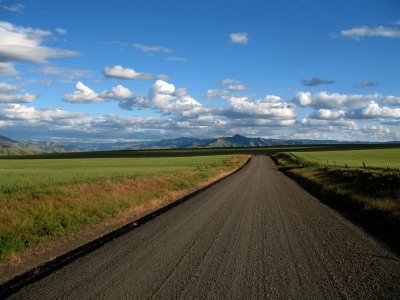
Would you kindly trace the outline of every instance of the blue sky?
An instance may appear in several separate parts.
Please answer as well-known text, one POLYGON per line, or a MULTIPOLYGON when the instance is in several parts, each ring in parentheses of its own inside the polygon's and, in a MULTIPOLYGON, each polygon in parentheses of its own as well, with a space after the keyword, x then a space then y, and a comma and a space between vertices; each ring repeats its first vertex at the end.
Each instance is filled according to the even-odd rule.
POLYGON ((84 141, 148 140, 183 136, 212 137, 238 134, 276 138, 300 138, 383 141, 400 139, 400 2, 395 1, 195 1, 95 1, 35 1, 1 0, 0 6, 0 134, 19 139, 71 140, 84 141))

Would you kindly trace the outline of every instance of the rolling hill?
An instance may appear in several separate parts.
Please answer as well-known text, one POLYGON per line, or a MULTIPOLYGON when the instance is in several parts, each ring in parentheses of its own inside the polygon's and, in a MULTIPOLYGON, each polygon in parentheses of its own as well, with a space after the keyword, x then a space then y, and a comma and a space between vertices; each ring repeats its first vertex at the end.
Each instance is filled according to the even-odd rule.
POLYGON ((60 145, 54 142, 43 142, 21 141, 17 141, 12 139, 5 136, 0 136, 0 156, 17 155, 42 154, 40 153, 52 153, 54 152, 59 153, 73 151, 77 151, 80 149, 75 149, 71 147, 60 145))
MULTIPOLYGON (((126 142, 104 142, 100 143, 92 142, 70 142, 63 144, 52 141, 17 141, 5 136, 0 136, 0 156, 15 155, 23 155, 47 153, 82 152, 83 151, 99 151, 122 150, 155 149, 201 148, 239 147, 254 147, 298 145, 345 144, 375 144, 371 142, 347 142, 332 140, 285 139, 269 139, 258 137, 246 137, 238 134, 231 137, 207 138, 203 139, 199 138, 182 137, 173 139, 165 139, 158 141, 126 142)), ((389 143, 400 143, 395 141, 389 143)))

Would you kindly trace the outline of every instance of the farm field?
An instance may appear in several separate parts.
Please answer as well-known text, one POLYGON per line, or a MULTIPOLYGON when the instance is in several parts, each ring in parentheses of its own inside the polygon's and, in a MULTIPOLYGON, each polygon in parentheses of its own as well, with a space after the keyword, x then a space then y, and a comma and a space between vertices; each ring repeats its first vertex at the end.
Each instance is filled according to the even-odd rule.
POLYGON ((109 181, 115 181, 123 179, 133 179, 139 176, 146 176, 166 174, 177 174, 194 170, 198 167, 204 168, 209 165, 211 172, 215 168, 221 166, 224 162, 232 157, 228 155, 222 156, 180 157, 132 158, 96 158, 92 159, 86 158, 78 159, 47 159, 37 160, 33 159, 15 160, 0 160, 0 197, 13 196, 27 191, 33 189, 39 190, 49 186, 55 186, 68 184, 87 183, 104 180, 109 181))
POLYGON ((244 163, 247 157, 226 155, 208 156, 129 158, 120 157, 104 158, 44 159, 4 159, 0 161, 0 259, 4 259, 29 247, 38 243, 44 238, 64 235, 76 232, 85 227, 99 223, 108 218, 117 216, 123 212, 145 204, 151 200, 169 197, 224 172, 230 172, 244 163))
POLYGON ((384 168, 400 168, 400 148, 389 148, 387 149, 375 149, 355 150, 339 151, 341 150, 325 151, 299 152, 295 152, 295 156, 301 159, 311 162, 315 162, 322 165, 329 165, 333 166, 335 164, 338 166, 345 167, 346 163, 350 167, 363 167, 363 161, 367 167, 384 168))

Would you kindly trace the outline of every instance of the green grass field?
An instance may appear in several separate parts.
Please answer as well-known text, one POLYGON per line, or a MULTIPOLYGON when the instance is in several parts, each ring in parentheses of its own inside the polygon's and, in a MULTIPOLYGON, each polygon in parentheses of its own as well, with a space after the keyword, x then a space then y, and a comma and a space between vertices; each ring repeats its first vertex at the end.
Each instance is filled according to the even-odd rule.
POLYGON ((344 167, 346 163, 350 167, 363 167, 363 161, 367 167, 384 168, 400 168, 400 148, 390 148, 388 149, 377 149, 355 150, 350 150, 342 151, 338 150, 330 151, 295 152, 294 155, 299 158, 311 162, 315 162, 321 165, 329 165, 333 166, 335 165, 344 167))
POLYGON ((116 158, 48 159, 0 160, 0 200, 15 194, 28 192, 34 189, 39 190, 51 186, 55 186, 102 181, 116 181, 126 179, 131 179, 141 176, 146 176, 166 174, 177 174, 189 171, 196 170, 198 166, 203 170, 207 166, 212 170, 221 166, 223 162, 231 158, 230 154, 219 156, 170 157, 142 158, 116 158))
POLYGON ((40 242, 44 238, 64 235, 76 232, 87 226, 94 225, 108 218, 115 217, 125 211, 144 204, 151 200, 189 188, 224 171, 230 171, 238 167, 245 161, 245 157, 238 158, 231 155, 216 155, 208 156, 129 158, 119 157, 107 158, 45 159, 0 159, 0 259, 4 259, 27 248, 40 242))

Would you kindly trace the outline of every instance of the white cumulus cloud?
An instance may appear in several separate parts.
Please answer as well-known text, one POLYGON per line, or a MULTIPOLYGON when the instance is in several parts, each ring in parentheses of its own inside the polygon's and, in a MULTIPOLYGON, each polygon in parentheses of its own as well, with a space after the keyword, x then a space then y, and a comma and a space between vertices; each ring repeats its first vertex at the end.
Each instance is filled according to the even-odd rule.
POLYGON ((133 69, 129 68, 125 68, 119 65, 116 65, 112 67, 105 67, 103 72, 106 77, 111 78, 127 79, 134 80, 150 80, 153 78, 152 77, 151 73, 146 73, 138 72, 133 69))
POLYGON ((134 95, 134 93, 127 88, 121 85, 116 85, 118 86, 113 87, 111 91, 104 91, 98 96, 104 99, 112 99, 116 100, 123 99, 132 98, 134 95))
POLYGON ((296 95, 293 100, 297 105, 304 107, 312 107, 317 109, 322 108, 330 109, 333 108, 344 108, 351 107, 360 106, 372 100, 379 98, 379 94, 366 95, 354 94, 349 94, 329 93, 325 91, 315 93, 305 92, 300 91, 296 95))
POLYGON ((175 91, 175 87, 174 85, 162 80, 156 80, 151 89, 149 93, 150 99, 151 103, 152 101, 153 106, 162 109, 166 109, 170 106, 170 102, 174 97, 173 95, 175 91))
POLYGON ((235 114, 242 115, 246 115, 261 116, 273 118, 278 119, 293 119, 295 116, 295 112, 294 108, 287 103, 283 102, 271 102, 266 99, 262 100, 252 100, 246 97, 242 97, 232 96, 228 101, 230 111, 235 114))
MULTIPOLYGON (((195 113, 199 113, 199 108, 203 106, 196 100, 188 94, 186 88, 175 88, 174 85, 163 80, 155 80, 147 95, 136 95, 130 94, 126 91, 126 98, 119 101, 119 107, 124 109, 131 110, 136 107, 139 108, 152 108, 164 114, 168 114, 189 115, 195 113)), ((103 97, 103 93, 99 95, 103 97)))
POLYGON ((282 102, 282 101, 281 97, 274 95, 268 95, 265 97, 265 101, 269 102, 270 103, 277 103, 282 102))
POLYGON ((8 104, 0 109, 0 115, 8 119, 15 120, 25 120, 33 122, 42 121, 51 122, 62 119, 72 122, 77 119, 81 119, 84 117, 84 113, 74 112, 70 112, 59 109, 38 109, 19 104, 8 104))
POLYGON ((177 98, 174 104, 173 105, 174 109, 180 111, 191 111, 196 107, 201 107, 201 105, 199 102, 189 95, 184 95, 182 96, 177 98))
POLYGON ((345 115, 349 118, 363 119, 376 118, 400 118, 400 108, 381 107, 379 104, 374 101, 370 101, 364 108, 350 111, 345 115))
POLYGON ((342 118, 345 116, 345 112, 343 111, 335 111, 328 109, 321 109, 314 111, 310 116, 311 118, 316 119, 337 119, 342 118))
POLYGON ((82 103, 86 104, 91 103, 99 103, 104 101, 104 99, 100 97, 97 93, 82 83, 82 82, 78 81, 75 85, 75 89, 77 89, 71 94, 66 94, 63 99, 64 101, 72 103, 82 103))

